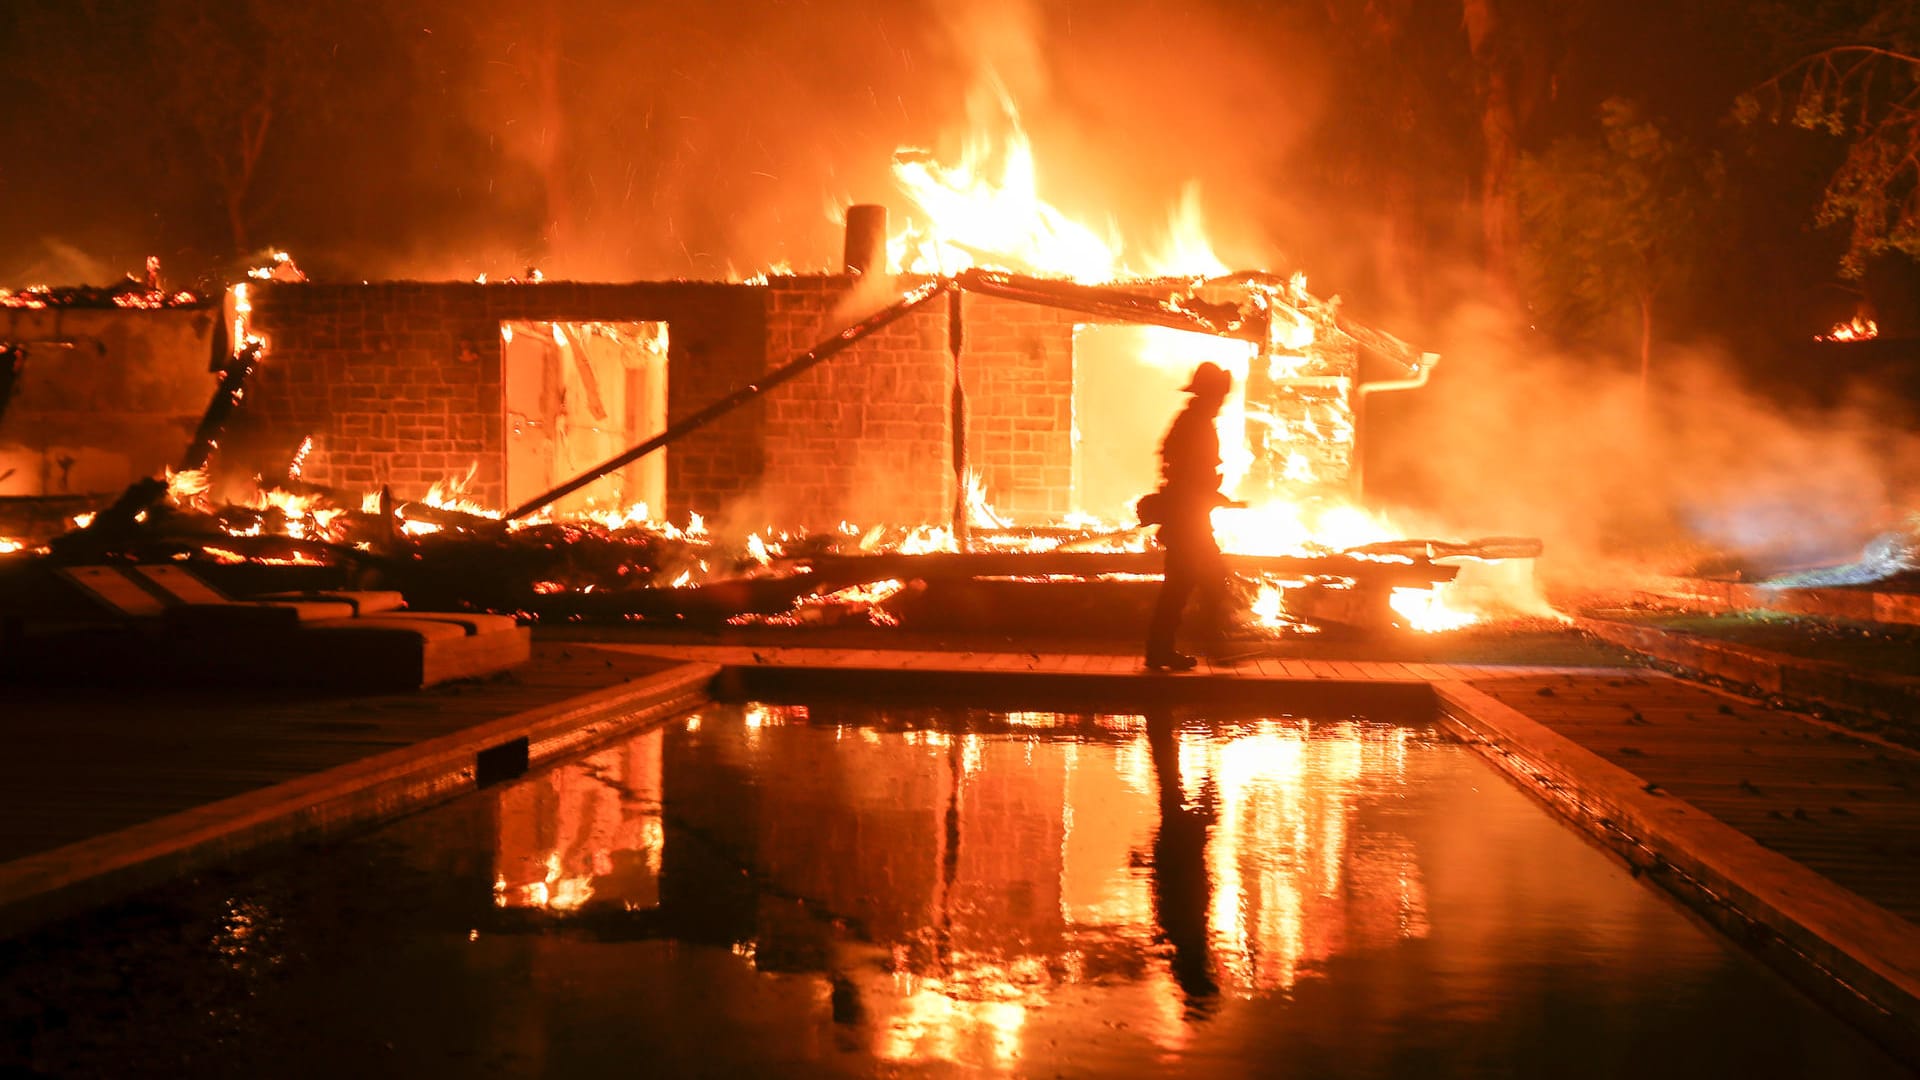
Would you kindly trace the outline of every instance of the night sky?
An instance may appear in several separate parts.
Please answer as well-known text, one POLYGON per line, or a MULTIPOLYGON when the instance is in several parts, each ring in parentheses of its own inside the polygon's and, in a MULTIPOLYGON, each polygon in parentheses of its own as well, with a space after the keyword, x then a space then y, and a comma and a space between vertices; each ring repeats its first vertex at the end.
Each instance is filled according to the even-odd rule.
MULTIPOLYGON (((574 3, 540 6, 497 0, 295 5, 241 0, 39 4, 10 0, 0 6, 0 200, 0 282, 102 283, 157 253, 177 277, 223 279, 267 247, 287 247, 316 278, 508 276, 538 264, 550 278, 729 277, 784 262, 800 270, 829 267, 839 251, 833 206, 875 200, 908 210, 887 169, 894 148, 918 144, 952 156, 967 127, 968 93, 989 70, 1005 83, 1036 143, 1042 194, 1075 216, 1149 246, 1187 183, 1196 184, 1218 250, 1234 265, 1302 267, 1364 309, 1422 318, 1449 300, 1428 287, 1408 297, 1405 279, 1446 277, 1475 260, 1474 198, 1481 158, 1472 66, 1458 0, 1258 3, 574 3), (266 120, 253 173, 228 197, 247 117, 266 120)), ((1593 129, 1599 101, 1624 94, 1674 128, 1728 152, 1745 220, 1744 285, 1809 298, 1831 279, 1837 237, 1812 231, 1813 200, 1835 150, 1797 132, 1729 130, 1732 97, 1778 62, 1747 6, 1718 0, 1611 3, 1583 0, 1545 14, 1495 3, 1513 51, 1522 150, 1593 129)), ((1788 319, 1824 318, 1797 301, 1788 319)))

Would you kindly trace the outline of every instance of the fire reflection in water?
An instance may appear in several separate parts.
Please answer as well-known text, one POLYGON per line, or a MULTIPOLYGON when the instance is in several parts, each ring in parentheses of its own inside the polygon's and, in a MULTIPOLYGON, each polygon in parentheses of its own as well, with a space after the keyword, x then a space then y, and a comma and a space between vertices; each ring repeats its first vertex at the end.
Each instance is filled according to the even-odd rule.
POLYGON ((499 842, 495 860, 494 903, 501 907, 572 911, 593 900, 639 910, 657 907, 664 840, 660 800, 663 732, 655 730, 504 789, 499 796, 499 842))
POLYGON ((1338 955, 1427 935, 1425 896, 1412 842, 1395 830, 1395 804, 1408 783, 1408 730, 1385 725, 1269 719, 1184 725, 1173 715, 1074 716, 970 711, 873 713, 758 705, 718 708, 502 792, 495 902, 558 911, 661 908, 670 922, 715 906, 711 852, 753 883, 755 897, 725 933, 739 962, 769 973, 819 979, 822 1016, 841 1042, 891 1061, 940 1061, 994 1069, 1014 1066, 1035 1028, 1096 989, 1141 1037, 1172 1053, 1226 1000, 1288 990, 1338 955), (664 845, 663 809, 680 861, 664 845))

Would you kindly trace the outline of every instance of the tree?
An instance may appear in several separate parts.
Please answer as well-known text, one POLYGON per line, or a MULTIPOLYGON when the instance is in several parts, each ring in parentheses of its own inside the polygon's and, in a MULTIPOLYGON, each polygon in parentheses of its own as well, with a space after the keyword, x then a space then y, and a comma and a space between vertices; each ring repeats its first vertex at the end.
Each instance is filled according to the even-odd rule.
POLYGON ((1525 235, 1520 264, 1523 288, 1537 318, 1565 335, 1593 337, 1628 314, 1636 317, 1642 393, 1648 382, 1659 301, 1694 274, 1714 225, 1713 205, 1725 182, 1720 155, 1701 151, 1667 135, 1632 102, 1613 97, 1601 105, 1600 136, 1560 139, 1544 153, 1524 155, 1516 171, 1519 209, 1525 235))
POLYGON ((1476 95, 1481 107, 1481 133, 1484 153, 1481 179, 1482 225, 1486 263, 1496 280, 1507 281, 1513 260, 1512 239, 1516 209, 1512 188, 1518 149, 1518 124, 1508 63, 1497 46, 1504 30, 1492 0, 1462 0, 1462 13, 1472 59, 1476 95))
POLYGON ((1920 259, 1920 14, 1910 4, 1892 4, 1860 14, 1857 4, 1818 4, 1812 13, 1798 16, 1776 12, 1772 25, 1778 37, 1795 43, 1839 39, 1804 54, 1737 100, 1734 115, 1744 122, 1784 122, 1847 140, 1843 160, 1827 184, 1816 218, 1821 226, 1846 223, 1850 238, 1840 266, 1842 277, 1862 278, 1868 257, 1894 250, 1920 259))
POLYGON ((141 163, 141 186, 152 188, 165 169, 186 167, 183 188, 210 187, 217 196, 234 255, 250 252, 260 203, 260 183, 274 134, 292 111, 320 114, 330 108, 340 44, 372 19, 328 10, 326 6, 261 0, 151 0, 141 5, 82 3, 37 6, 21 16, 17 46, 26 75, 96 138, 115 143, 129 160, 141 163))

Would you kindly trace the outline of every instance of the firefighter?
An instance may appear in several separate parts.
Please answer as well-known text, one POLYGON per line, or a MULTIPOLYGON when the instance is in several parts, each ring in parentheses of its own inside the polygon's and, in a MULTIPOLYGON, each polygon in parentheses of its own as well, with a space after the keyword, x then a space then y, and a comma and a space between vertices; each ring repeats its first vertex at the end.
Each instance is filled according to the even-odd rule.
POLYGON ((1156 538, 1165 553, 1164 581, 1151 615, 1146 646, 1145 664, 1151 670, 1188 671, 1197 665, 1194 657, 1175 650, 1176 638, 1188 600, 1198 593, 1208 635, 1221 633, 1226 601, 1226 571, 1209 516, 1214 508, 1233 504, 1220 492, 1222 457, 1215 421, 1232 388, 1232 378, 1226 370, 1211 362, 1198 365, 1184 391, 1192 397, 1173 422, 1161 446, 1162 488, 1143 502, 1142 520, 1158 524, 1156 538))

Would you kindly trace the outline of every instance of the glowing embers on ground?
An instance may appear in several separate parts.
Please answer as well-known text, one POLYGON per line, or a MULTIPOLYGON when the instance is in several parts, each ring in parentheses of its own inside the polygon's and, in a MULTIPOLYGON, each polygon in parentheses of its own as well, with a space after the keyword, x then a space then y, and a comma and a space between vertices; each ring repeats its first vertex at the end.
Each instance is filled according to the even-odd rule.
MULTIPOLYGON (((994 510, 983 487, 970 485, 968 556, 951 529, 938 525, 860 527, 847 522, 828 532, 774 530, 714 538, 696 513, 681 527, 654 518, 645 503, 503 522, 499 512, 468 496, 477 472, 436 481, 424 498, 409 501, 369 492, 355 509, 335 505, 326 489, 296 482, 258 490, 242 501, 215 508, 204 471, 167 473, 168 513, 147 526, 179 550, 154 557, 287 566, 351 565, 362 556, 431 560, 430 574, 444 578, 487 562, 490 586, 458 600, 541 617, 695 618, 794 626, 860 620, 894 627, 919 598, 917 580, 947 580, 979 558, 998 559, 1001 569, 972 571, 978 577, 1034 581, 1147 580, 1158 565, 1147 552, 1148 534, 1134 524, 1075 515, 1056 524, 1012 526, 994 510), (1100 564, 1101 555, 1144 558, 1139 564, 1100 564), (1029 553, 1039 562, 1025 575, 1014 560, 1029 553), (931 556, 924 577, 913 572, 921 555, 931 556)), ((1308 568, 1287 579, 1252 566, 1239 566, 1255 618, 1244 629, 1261 633, 1313 632, 1314 611, 1290 611, 1282 592, 1302 587, 1340 587, 1337 576, 1376 563, 1413 563, 1410 555, 1347 550, 1348 546, 1395 536, 1395 530, 1373 515, 1339 505, 1309 513, 1281 503, 1255 509, 1219 511, 1215 522, 1228 553, 1328 560, 1326 572, 1308 568)), ((1469 606, 1438 593, 1408 590, 1393 596, 1394 622, 1420 630, 1452 629, 1476 621, 1467 611, 1496 610, 1503 604, 1469 606)), ((1426 541, 1389 543, 1417 553, 1426 541)))

